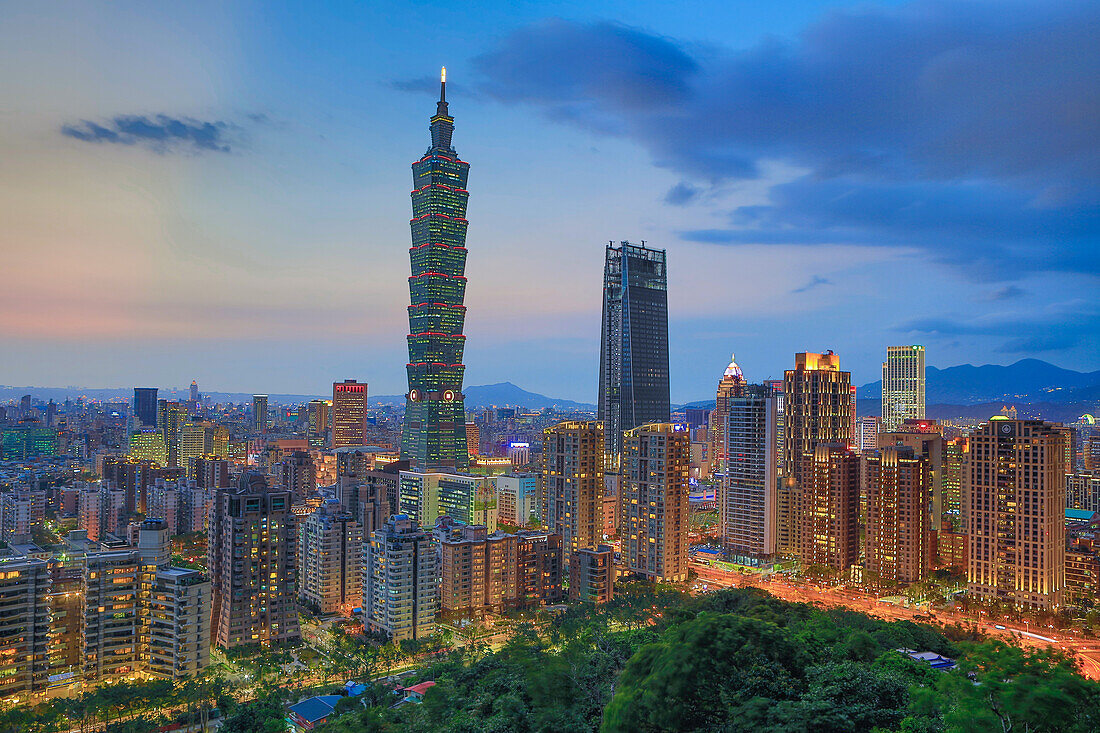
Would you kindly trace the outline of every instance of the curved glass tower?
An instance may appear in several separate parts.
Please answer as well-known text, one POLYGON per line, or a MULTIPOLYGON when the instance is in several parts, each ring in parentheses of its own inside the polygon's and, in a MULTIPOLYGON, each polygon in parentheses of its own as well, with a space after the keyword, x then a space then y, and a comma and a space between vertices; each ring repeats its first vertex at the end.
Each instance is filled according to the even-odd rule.
POLYGON ((401 456, 420 469, 450 468, 463 469, 469 466, 462 387, 463 375, 465 260, 466 219, 468 163, 459 160, 451 142, 454 126, 445 97, 445 68, 441 75, 441 96, 430 124, 431 145, 423 157, 412 165, 413 178, 411 231, 412 235, 409 320, 407 376, 409 384, 402 435, 401 456))

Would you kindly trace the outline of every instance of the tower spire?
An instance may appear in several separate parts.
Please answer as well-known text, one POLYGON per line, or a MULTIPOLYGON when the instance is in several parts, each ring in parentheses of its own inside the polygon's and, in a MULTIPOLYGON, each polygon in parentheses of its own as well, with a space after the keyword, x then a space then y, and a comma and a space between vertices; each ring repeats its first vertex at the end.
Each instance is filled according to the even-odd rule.
POLYGON ((437 104, 436 116, 448 116, 448 105, 446 101, 446 68, 444 65, 441 69, 440 77, 441 81, 440 98, 437 104))

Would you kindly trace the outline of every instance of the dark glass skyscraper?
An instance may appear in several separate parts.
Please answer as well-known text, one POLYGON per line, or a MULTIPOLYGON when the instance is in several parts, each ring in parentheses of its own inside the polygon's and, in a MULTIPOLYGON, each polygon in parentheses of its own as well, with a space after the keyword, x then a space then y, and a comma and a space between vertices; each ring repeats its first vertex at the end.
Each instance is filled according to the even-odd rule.
POLYGON ((157 423, 158 388, 144 388, 134 387, 134 416, 138 418, 146 427, 154 427, 157 423))
POLYGON ((645 424, 670 422, 670 412, 666 251, 624 242, 617 244, 609 243, 606 249, 604 281, 599 395, 598 399, 599 417, 605 429, 605 450, 612 466, 617 466, 622 449, 622 432, 645 424))
POLYGON ((469 466, 462 387, 465 308, 464 304, 467 219, 466 221, 468 163, 459 160, 451 142, 454 126, 445 97, 445 69, 441 77, 441 96, 430 124, 431 145, 423 157, 412 165, 413 177, 411 232, 412 236, 408 348, 407 372, 409 385, 402 437, 401 456, 418 468, 465 468, 469 466))

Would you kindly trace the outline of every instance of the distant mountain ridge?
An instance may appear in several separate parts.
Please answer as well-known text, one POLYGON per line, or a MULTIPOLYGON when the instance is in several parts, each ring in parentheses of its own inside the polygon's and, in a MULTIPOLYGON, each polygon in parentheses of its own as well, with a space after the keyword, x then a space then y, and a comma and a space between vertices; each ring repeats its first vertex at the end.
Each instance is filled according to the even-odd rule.
MULTIPOLYGON (((1061 403, 1094 401, 1100 394, 1100 371, 1080 372, 1062 368, 1037 359, 1024 359, 1010 365, 962 365, 941 369, 926 367, 926 403, 932 404, 971 405, 990 402, 1007 401, 1022 403, 1044 402, 1061 403)), ((860 399, 881 399, 882 384, 880 380, 859 387, 857 393, 860 399)))

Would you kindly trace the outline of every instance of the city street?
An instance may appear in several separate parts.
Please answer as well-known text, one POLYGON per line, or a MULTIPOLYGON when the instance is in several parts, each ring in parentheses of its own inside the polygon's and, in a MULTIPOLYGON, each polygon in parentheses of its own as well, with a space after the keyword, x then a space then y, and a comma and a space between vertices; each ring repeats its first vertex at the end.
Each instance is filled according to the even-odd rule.
POLYGON ((930 611, 902 606, 852 589, 821 587, 787 578, 773 580, 714 567, 694 559, 691 566, 698 574, 698 582, 707 584, 708 590, 737 587, 758 587, 785 601, 810 603, 823 607, 844 607, 880 618, 893 621, 908 620, 942 625, 955 624, 977 624, 982 633, 989 635, 1016 638, 1022 645, 1039 648, 1051 646, 1071 653, 1077 657, 1083 676, 1100 681, 1100 640, 1079 638, 1049 629, 1043 629, 1041 634, 1030 627, 1003 620, 979 618, 972 615, 942 610, 930 611))

